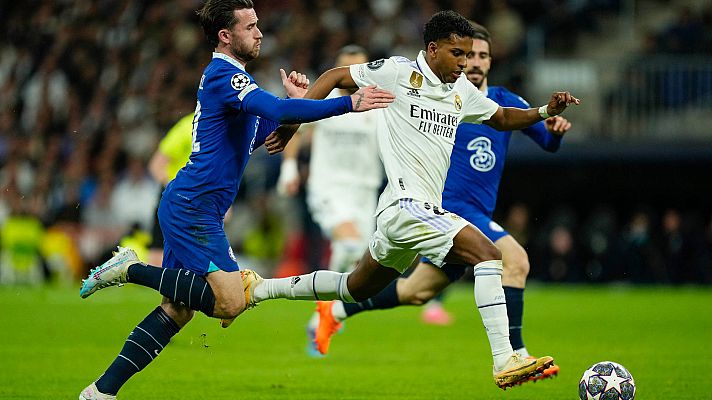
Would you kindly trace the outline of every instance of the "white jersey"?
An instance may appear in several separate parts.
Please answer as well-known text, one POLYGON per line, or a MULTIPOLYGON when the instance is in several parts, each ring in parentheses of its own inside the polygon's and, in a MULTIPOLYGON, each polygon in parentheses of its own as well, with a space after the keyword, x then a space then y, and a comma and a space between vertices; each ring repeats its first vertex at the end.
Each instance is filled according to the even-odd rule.
MULTIPOLYGON (((377 122, 379 110, 360 113, 350 113, 321 120, 313 123, 313 129, 310 165, 310 176, 307 184, 310 191, 327 191, 344 185, 376 190, 380 187, 383 177, 382 168, 378 153, 378 145, 376 139, 377 122)), ((328 97, 335 97, 340 95, 338 90, 334 90, 328 97)))
POLYGON ((377 214, 400 199, 409 198, 441 206, 445 180, 455 139, 456 126, 461 122, 479 123, 490 118, 499 108, 498 104, 489 99, 472 85, 463 74, 454 84, 444 84, 429 67, 422 50, 414 62, 402 57, 395 57, 350 66, 350 74, 359 87, 374 85, 392 92, 396 97, 395 101, 382 111, 378 123, 378 140, 379 150, 389 183, 379 199, 377 214))

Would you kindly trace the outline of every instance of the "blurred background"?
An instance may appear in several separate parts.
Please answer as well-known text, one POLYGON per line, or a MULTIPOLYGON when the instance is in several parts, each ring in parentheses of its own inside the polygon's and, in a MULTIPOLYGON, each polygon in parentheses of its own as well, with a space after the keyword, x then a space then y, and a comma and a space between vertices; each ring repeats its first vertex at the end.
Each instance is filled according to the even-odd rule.
MULTIPOLYGON (((488 84, 505 86, 537 105, 545 102, 553 90, 569 90, 585 102, 565 115, 575 124, 558 154, 546 154, 526 138, 514 136, 495 217, 529 250, 532 279, 543 281, 712 284, 712 1, 596 0, 255 0, 263 38, 261 57, 247 67, 263 88, 283 96, 278 68, 305 72, 312 80, 332 66, 337 49, 352 42, 368 48, 372 59, 400 55, 413 59, 422 45, 421 27, 435 11, 451 8, 489 28, 493 36, 493 65, 488 84)), ((198 80, 212 53, 194 14, 202 1, 76 0, 0 1, 0 284, 75 283, 120 242, 139 248, 148 246, 161 186, 149 173, 147 165, 161 138, 176 121, 193 111, 198 80)), ((328 246, 306 211, 303 193, 295 198, 279 197, 274 190, 282 158, 269 156, 262 150, 254 152, 226 229, 242 266, 257 268, 269 275, 299 272, 327 265, 328 246)), ((301 175, 306 180, 308 151, 301 152, 301 175)))

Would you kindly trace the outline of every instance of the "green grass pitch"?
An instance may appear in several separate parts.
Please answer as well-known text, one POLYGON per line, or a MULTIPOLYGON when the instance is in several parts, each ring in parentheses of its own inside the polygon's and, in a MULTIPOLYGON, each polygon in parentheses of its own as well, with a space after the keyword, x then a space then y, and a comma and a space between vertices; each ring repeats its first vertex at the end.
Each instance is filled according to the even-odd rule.
MULTIPOLYGON (((333 338, 330 356, 318 360, 306 356, 304 327, 312 308, 311 303, 281 300, 265 303, 241 316, 228 330, 220 328, 217 321, 198 314, 152 365, 129 381, 119 394, 119 399, 426 399, 577 399, 577 383, 584 370, 595 362, 609 360, 621 363, 631 371, 637 383, 637 399, 712 399, 712 291, 708 288, 545 286, 531 286, 526 293, 524 340, 532 353, 553 355, 562 369, 558 378, 501 391, 492 383, 490 350, 474 304, 470 284, 459 284, 448 295, 445 306, 455 313, 455 324, 446 328, 422 325, 418 308, 404 307, 396 310, 366 313, 349 320, 344 331, 333 338)), ((159 302, 154 291, 129 285, 122 288, 108 288, 82 301, 76 288, 54 288, 0 287, 0 399, 76 399, 81 389, 101 374, 119 351, 129 331, 159 302)))

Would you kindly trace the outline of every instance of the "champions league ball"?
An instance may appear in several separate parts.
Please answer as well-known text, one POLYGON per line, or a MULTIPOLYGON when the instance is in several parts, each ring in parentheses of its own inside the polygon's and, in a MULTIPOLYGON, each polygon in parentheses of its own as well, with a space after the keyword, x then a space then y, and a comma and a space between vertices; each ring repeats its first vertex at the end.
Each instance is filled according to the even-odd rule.
POLYGON ((634 400, 636 388, 633 377, 627 369, 621 365, 617 363, 609 361, 604 361, 595 364, 585 371, 579 383, 579 396, 580 400, 634 400))

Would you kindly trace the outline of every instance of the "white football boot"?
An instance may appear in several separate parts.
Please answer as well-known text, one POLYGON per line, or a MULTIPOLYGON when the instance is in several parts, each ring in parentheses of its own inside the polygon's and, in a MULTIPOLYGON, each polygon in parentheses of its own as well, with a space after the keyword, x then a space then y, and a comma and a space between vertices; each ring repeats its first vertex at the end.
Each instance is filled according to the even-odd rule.
POLYGON ((98 290, 111 286, 122 285, 128 282, 127 275, 128 267, 134 264, 141 263, 133 249, 122 247, 118 247, 118 251, 114 253, 113 257, 98 267, 90 271, 89 275, 83 282, 80 292, 81 298, 86 298, 98 290))
POLYGON ((94 382, 82 391, 79 396, 79 400, 114 400, 118 398, 114 395, 110 395, 102 393, 97 389, 95 382, 94 382))

